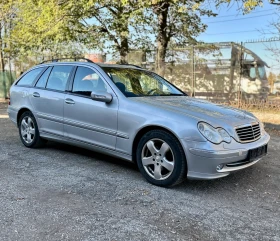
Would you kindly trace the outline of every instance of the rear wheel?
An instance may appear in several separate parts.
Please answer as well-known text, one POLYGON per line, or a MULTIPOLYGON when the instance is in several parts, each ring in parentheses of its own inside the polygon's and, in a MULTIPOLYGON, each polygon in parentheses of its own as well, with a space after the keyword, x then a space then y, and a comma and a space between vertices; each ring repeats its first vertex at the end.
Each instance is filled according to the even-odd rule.
POLYGON ((44 140, 40 137, 37 123, 34 117, 30 111, 25 111, 21 116, 19 120, 19 134, 22 142, 26 147, 33 148, 39 147, 43 145, 46 141, 44 140))
POLYGON ((187 164, 184 151, 179 141, 171 134, 163 130, 153 130, 148 132, 140 139, 137 150, 137 164, 141 173, 147 180, 149 182, 155 185, 164 187, 173 186, 180 183, 185 179, 187 172, 187 164))

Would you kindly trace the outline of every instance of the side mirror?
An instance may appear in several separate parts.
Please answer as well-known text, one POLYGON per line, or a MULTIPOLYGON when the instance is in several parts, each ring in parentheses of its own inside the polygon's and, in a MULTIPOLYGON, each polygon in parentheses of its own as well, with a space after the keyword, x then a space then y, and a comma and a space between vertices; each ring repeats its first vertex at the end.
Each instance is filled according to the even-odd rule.
POLYGON ((109 103, 111 102, 113 98, 111 94, 107 92, 103 91, 97 93, 93 91, 92 93, 91 91, 91 97, 93 100, 102 102, 109 103))

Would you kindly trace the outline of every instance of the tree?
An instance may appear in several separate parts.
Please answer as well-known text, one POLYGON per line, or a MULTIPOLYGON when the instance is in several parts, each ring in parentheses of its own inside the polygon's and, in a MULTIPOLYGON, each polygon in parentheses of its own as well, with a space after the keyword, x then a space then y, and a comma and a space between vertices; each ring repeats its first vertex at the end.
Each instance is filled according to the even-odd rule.
POLYGON ((171 41, 183 44, 194 43, 197 35, 206 29, 206 25, 201 22, 200 16, 205 15, 215 15, 209 10, 201 8, 204 0, 154 0, 150 1, 124 0, 120 1, 114 0, 83 0, 79 1, 53 0, 18 0, 19 4, 15 27, 12 33, 14 43, 20 50, 24 52, 37 50, 39 52, 47 50, 51 52, 59 43, 69 44, 69 42, 80 43, 84 43, 88 46, 95 47, 102 49, 105 47, 119 53, 121 63, 125 63, 127 54, 131 46, 136 47, 147 45, 151 35, 155 35, 157 41, 156 45, 157 49, 157 71, 164 75, 164 61, 168 45, 171 41))
MULTIPOLYGON (((231 3, 235 3, 239 4, 240 8, 245 14, 250 12, 255 9, 255 8, 259 6, 263 6, 264 0, 215 0, 216 4, 216 6, 218 6, 225 3, 229 4, 231 3)), ((268 0, 269 3, 273 5, 280 5, 280 1, 278 0, 268 0)))
POLYGON ((103 44, 99 47, 105 47, 104 43, 107 42, 106 47, 110 49, 115 53, 117 52, 120 57, 120 63, 126 63, 126 57, 128 53, 129 49, 129 44, 133 37, 132 36, 136 32, 131 32, 129 28, 131 27, 131 22, 134 16, 140 12, 138 7, 139 7, 136 0, 131 0, 124 2, 120 1, 104 0, 99 0, 91 6, 80 6, 80 16, 77 17, 78 22, 82 22, 94 39, 98 39, 99 43, 103 44))
POLYGON ((19 10, 17 16, 17 23, 13 32, 13 40, 25 51, 37 49, 40 53, 44 50, 52 51, 56 46, 63 42, 65 46, 70 43, 83 44, 89 49, 96 48, 102 49, 106 48, 111 49, 114 53, 118 52, 120 56, 120 62, 125 63, 126 58, 129 48, 129 43, 132 38, 130 30, 130 22, 133 16, 139 12, 137 0, 131 0, 124 2, 116 0, 82 0, 78 1, 70 0, 69 1, 63 0, 58 1, 56 0, 40 0, 36 1, 32 0, 20 0, 19 10))
MULTIPOLYGON (((3 0, 0 4, 0 69, 2 77, 2 84, 4 92, 4 97, 6 98, 8 97, 7 84, 7 79, 6 81, 7 76, 5 71, 5 67, 7 62, 6 59, 8 59, 9 55, 8 53, 11 47, 10 43, 11 21, 15 11, 15 9, 13 6, 14 1, 10 0, 3 0)), ((10 57, 9 59, 10 62, 10 57)))
POLYGON ((36 1, 32 0, 18 0, 17 6, 17 10, 14 22, 14 26, 11 34, 12 40, 16 49, 25 52, 36 50, 40 52, 53 49, 54 44, 73 40, 73 35, 69 33, 69 23, 72 17, 69 4, 60 3, 56 0, 40 0, 36 1))
POLYGON ((145 2, 145 8, 144 13, 149 24, 156 36, 156 46, 157 50, 156 61, 156 70, 160 75, 164 75, 165 69, 165 59, 168 47, 171 41, 175 44, 188 45, 196 43, 195 37, 197 37, 201 32, 206 31, 207 25, 203 24, 200 17, 205 15, 210 16, 216 16, 216 14, 203 6, 204 0, 154 0, 149 3, 145 2))
POLYGON ((75 7, 74 15, 77 23, 83 24, 86 31, 91 34, 94 39, 98 39, 100 48, 105 47, 119 53, 121 63, 125 63, 127 54, 130 47, 137 48, 148 45, 148 40, 152 40, 154 35, 156 39, 157 56, 156 61, 156 68, 158 73, 164 74, 164 61, 166 54, 167 48, 171 40, 175 43, 188 44, 195 42, 195 37, 205 30, 207 26, 201 22, 200 16, 206 15, 211 16, 216 15, 211 11, 202 7, 203 0, 163 0, 144 1, 130 0, 116 1, 102 0, 98 0, 94 3, 85 5, 82 0, 75 7), (105 41, 108 44, 104 45, 105 41))

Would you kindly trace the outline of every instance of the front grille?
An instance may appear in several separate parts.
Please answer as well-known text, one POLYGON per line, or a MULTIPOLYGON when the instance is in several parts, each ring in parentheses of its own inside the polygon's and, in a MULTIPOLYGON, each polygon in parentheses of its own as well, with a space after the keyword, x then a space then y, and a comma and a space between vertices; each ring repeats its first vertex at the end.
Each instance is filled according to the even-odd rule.
POLYGON ((261 134, 260 126, 259 123, 252 123, 251 125, 241 126, 243 127, 236 128, 236 132, 240 142, 244 143, 248 142, 252 142, 260 138, 261 134))

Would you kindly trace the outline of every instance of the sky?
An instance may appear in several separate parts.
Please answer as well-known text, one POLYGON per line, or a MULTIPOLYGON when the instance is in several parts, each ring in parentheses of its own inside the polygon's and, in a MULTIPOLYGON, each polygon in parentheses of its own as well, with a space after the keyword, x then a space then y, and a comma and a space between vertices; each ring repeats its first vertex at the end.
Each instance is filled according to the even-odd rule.
MULTIPOLYGON (((265 1, 264 5, 262 7, 258 7, 249 14, 243 15, 236 3, 229 6, 223 5, 220 9, 216 10, 213 5, 212 9, 219 15, 216 17, 203 17, 203 22, 208 25, 207 30, 196 39, 207 43, 220 42, 234 42, 243 43, 243 46, 251 50, 264 60, 270 68, 266 67, 267 73, 272 72, 276 74, 280 74, 280 40, 276 41, 260 41, 263 40, 268 40, 272 38, 276 38, 279 39, 280 35, 276 28, 270 24, 279 20, 280 20, 280 8, 265 1)), ((230 56, 228 52, 224 57, 227 58, 230 56)))
POLYGON ((242 14, 242 11, 238 10, 239 6, 236 4, 227 5, 225 4, 221 6, 218 10, 214 9, 214 6, 211 8, 219 15, 215 17, 203 17, 203 22, 208 25, 206 32, 202 34, 197 39, 206 42, 219 42, 232 41, 243 42, 249 40, 254 40, 266 38, 270 38, 275 36, 278 34, 271 34, 277 32, 271 25, 270 23, 277 20, 279 18, 277 14, 278 11, 276 6, 268 3, 266 0, 263 7, 258 7, 250 13, 245 15, 242 14), (261 33, 264 32, 265 34, 261 33))

